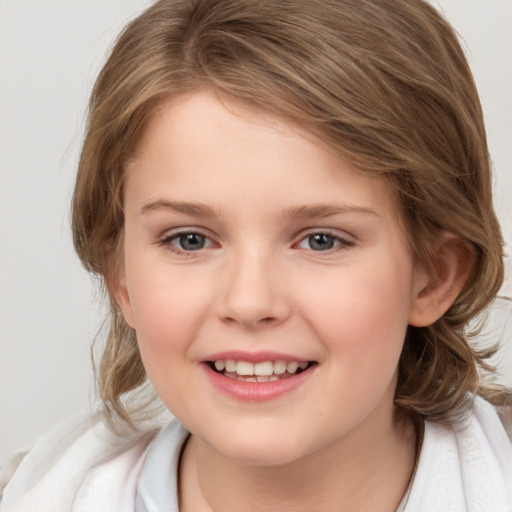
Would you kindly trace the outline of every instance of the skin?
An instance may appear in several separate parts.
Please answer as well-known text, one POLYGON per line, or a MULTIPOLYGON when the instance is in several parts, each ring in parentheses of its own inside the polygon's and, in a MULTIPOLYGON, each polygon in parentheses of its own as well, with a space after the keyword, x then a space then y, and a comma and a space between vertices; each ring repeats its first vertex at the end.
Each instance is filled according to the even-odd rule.
MULTIPOLYGON (((448 307, 452 294, 431 293, 433 278, 415 269, 398 217, 393 194, 385 182, 365 176, 287 123, 253 110, 221 101, 212 93, 206 91, 172 100, 155 116, 126 171, 124 260, 115 294, 128 324, 136 331, 142 359, 150 379, 161 399, 192 433, 183 455, 180 471, 180 511, 241 511, 290 510, 340 511, 395 510, 408 485, 415 461, 415 437, 412 427, 395 423, 393 402, 397 365, 408 324, 427 325, 448 307), (227 395, 210 383, 204 363, 210 355, 227 350, 239 350, 252 354, 267 350, 291 354, 299 360, 315 361, 300 385, 280 397, 251 403, 227 395), (199 233, 204 247, 186 251, 180 233, 199 233), (334 247, 319 251, 310 235, 316 234, 334 247)), ((446 264, 440 283, 457 274, 455 265, 446 264)))

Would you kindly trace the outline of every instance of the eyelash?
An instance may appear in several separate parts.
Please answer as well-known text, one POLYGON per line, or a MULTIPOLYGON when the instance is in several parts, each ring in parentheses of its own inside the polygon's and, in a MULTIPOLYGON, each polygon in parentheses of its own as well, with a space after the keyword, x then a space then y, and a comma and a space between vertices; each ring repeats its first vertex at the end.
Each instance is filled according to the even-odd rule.
POLYGON ((195 250, 187 250, 180 248, 173 244, 174 241, 179 240, 183 237, 193 235, 197 236, 204 237, 205 240, 209 241, 209 246, 214 244, 208 235, 198 230, 187 230, 171 234, 160 241, 159 244, 168 250, 172 252, 181 256, 190 257, 196 256, 195 252, 196 253, 202 252, 203 246, 195 250))
MULTIPOLYGON (((176 254, 187 257, 192 257, 206 249, 215 244, 208 235, 198 230, 189 230, 175 233, 166 237, 159 242, 159 245, 176 254), (194 250, 188 250, 175 246, 173 242, 185 236, 195 236, 203 237, 210 244, 206 247, 202 247, 194 250)), ((315 253, 328 254, 335 252, 349 249, 355 245, 353 241, 348 240, 337 235, 328 230, 313 230, 302 235, 299 241, 293 245, 294 248, 299 248, 300 244, 312 237, 321 235, 332 239, 335 246, 324 250, 320 250, 316 251, 310 248, 308 249, 315 253)))
POLYGON ((324 254, 330 254, 334 252, 346 250, 351 248, 356 244, 352 241, 338 235, 329 230, 312 230, 305 233, 301 238, 299 242, 294 245, 299 246, 300 244, 308 239, 317 235, 322 235, 331 238, 337 245, 331 248, 324 250, 315 251, 311 248, 312 252, 324 254))

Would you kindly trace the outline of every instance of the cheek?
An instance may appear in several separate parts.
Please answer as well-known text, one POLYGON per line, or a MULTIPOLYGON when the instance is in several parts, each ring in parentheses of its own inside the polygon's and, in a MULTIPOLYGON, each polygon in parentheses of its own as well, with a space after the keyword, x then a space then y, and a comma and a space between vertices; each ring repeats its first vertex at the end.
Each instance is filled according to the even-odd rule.
POLYGON ((370 364, 376 366, 394 364, 400 355, 406 333, 410 301, 410 263, 400 260, 393 264, 384 265, 375 263, 380 259, 375 259, 373 263, 365 266, 344 269, 336 276, 316 281, 315 286, 310 286, 303 294, 308 300, 310 313, 309 320, 321 339, 328 345, 327 350, 333 357, 339 356, 358 365, 370 364))
POLYGON ((191 294, 179 293, 176 288, 160 286, 148 279, 143 286, 137 289, 136 298, 133 302, 137 341, 142 361, 149 379, 163 402, 172 410, 176 407, 176 398, 182 396, 188 396, 189 389, 181 389, 186 378, 185 372, 191 366, 185 363, 191 362, 190 353, 190 348, 197 335, 197 324, 194 320, 194 313, 197 313, 198 303, 191 294))
POLYGON ((168 265, 132 251, 125 263, 127 288, 131 313, 140 351, 148 373, 166 369, 177 360, 176 355, 184 352, 193 340, 202 317, 208 309, 208 290, 197 285, 193 278, 180 269, 173 269, 168 265))
POLYGON ((131 299, 135 328, 140 345, 146 345, 155 349, 170 349, 181 346, 194 336, 197 320, 200 315, 201 303, 196 293, 181 293, 174 287, 163 287, 148 280, 144 285, 140 286, 132 296, 131 299))

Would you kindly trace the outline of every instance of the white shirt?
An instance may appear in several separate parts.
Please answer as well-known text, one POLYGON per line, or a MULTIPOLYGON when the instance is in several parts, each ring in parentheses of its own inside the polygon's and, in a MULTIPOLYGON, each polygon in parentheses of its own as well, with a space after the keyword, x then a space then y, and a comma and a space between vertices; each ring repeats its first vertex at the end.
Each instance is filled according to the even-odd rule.
MULTIPOLYGON (((42 439, 25 457, 4 489, 0 510, 6 512, 178 512, 177 490, 178 460, 188 433, 179 422, 173 421, 165 428, 148 428, 145 433, 127 438, 115 437, 97 414, 91 418, 75 420, 42 439)), ((473 412, 465 422, 454 426, 446 426, 426 421, 419 461, 410 487, 396 512, 512 512, 512 445, 494 408, 477 396, 473 412)), ((0 470, 0 490, 2 486, 2 474, 0 470)))

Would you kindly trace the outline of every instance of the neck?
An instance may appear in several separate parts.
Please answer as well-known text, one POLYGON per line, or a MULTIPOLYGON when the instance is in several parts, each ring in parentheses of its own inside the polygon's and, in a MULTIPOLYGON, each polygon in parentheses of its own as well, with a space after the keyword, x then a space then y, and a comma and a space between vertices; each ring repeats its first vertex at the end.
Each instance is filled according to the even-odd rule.
POLYGON ((327 445, 290 463, 271 466, 257 466, 242 464, 224 457, 197 438, 192 436, 184 451, 180 473, 180 510, 199 512, 260 512, 275 511, 278 502, 280 511, 304 512, 314 510, 325 512, 336 511, 395 511, 408 486, 414 467, 416 455, 416 435, 411 423, 396 424, 391 413, 385 425, 377 433, 371 421, 368 429, 359 425, 357 431, 346 436, 342 440, 327 445))

